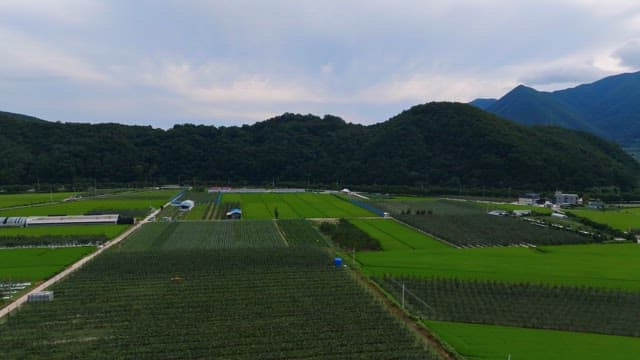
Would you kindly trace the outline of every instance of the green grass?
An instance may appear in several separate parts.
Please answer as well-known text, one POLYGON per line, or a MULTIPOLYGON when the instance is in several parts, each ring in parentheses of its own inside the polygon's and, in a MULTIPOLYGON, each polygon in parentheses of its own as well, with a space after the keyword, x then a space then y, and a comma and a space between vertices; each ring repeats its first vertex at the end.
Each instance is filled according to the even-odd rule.
POLYGON ((121 212, 141 216, 149 212, 150 208, 158 208, 167 202, 175 192, 161 191, 144 191, 146 192, 126 193, 100 198, 89 198, 76 201, 48 205, 14 209, 0 211, 0 216, 35 216, 58 215, 80 215, 95 212, 121 212))
POLYGON ((4 208, 17 206, 21 206, 44 203, 59 201, 74 195, 74 193, 65 192, 63 193, 37 193, 15 194, 0 195, 0 208, 4 208))
POLYGON ((30 237, 53 236, 92 235, 104 235, 109 239, 114 238, 125 231, 129 225, 113 225, 80 225, 58 226, 44 226, 20 228, 0 228, 0 237, 28 236, 30 237))
POLYGON ((46 279, 61 271, 70 264, 74 262, 95 250, 95 247, 87 247, 53 248, 6 249, 0 250, 0 280, 23 281, 38 281, 46 279))
POLYGON ((445 341, 453 347, 468 360, 506 360, 511 353, 511 360, 564 360, 569 359, 592 360, 624 360, 637 358, 640 348, 640 338, 547 330, 526 329, 511 327, 443 322, 429 321, 425 324, 433 330, 445 341))
POLYGON ((384 250, 408 250, 413 249, 436 250, 442 250, 450 247, 435 239, 416 230, 410 228, 396 221, 388 219, 352 219, 350 222, 376 239, 380 242, 384 250))
POLYGON ((307 193, 229 193, 223 195, 222 202, 239 202, 243 212, 243 218, 248 219, 273 219, 275 210, 277 207, 280 219, 311 218, 335 218, 368 217, 376 215, 334 195, 327 194, 307 193))
POLYGON ((607 245, 584 245, 556 246, 532 248, 510 247, 462 249, 387 251, 379 252, 364 252, 358 255, 358 260, 366 274, 378 276, 388 275, 488 280, 521 283, 525 282, 580 286, 591 286, 621 289, 640 290, 640 244, 609 244, 607 245))
POLYGON ((630 229, 640 229, 640 208, 624 208, 626 209, 612 210, 604 210, 606 211, 592 209, 576 210, 571 210, 571 213, 581 217, 587 218, 595 222, 605 224, 615 229, 626 231, 630 229))

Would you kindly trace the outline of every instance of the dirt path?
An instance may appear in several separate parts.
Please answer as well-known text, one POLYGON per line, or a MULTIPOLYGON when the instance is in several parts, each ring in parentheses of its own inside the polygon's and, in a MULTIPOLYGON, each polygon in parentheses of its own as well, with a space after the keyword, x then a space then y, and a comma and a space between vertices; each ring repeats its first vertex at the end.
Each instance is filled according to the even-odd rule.
POLYGON ((11 312, 19 307, 27 301, 29 295, 37 292, 42 291, 68 276, 70 274, 77 270, 103 252, 120 242, 139 229, 144 224, 148 222, 151 218, 155 216, 162 210, 158 209, 141 221, 120 235, 109 242, 105 243, 103 247, 76 262, 61 272, 37 286, 18 298, 1 309, 0 310, 0 320, 11 312))
POLYGON ((374 284, 357 270, 350 270, 350 271, 356 280, 368 288, 383 302, 385 306, 393 315, 404 323, 412 330, 427 344, 430 349, 439 355, 441 359, 448 360, 464 360, 464 358, 452 351, 436 336, 428 329, 418 322, 402 309, 394 302, 389 299, 386 294, 381 291, 379 287, 374 284))

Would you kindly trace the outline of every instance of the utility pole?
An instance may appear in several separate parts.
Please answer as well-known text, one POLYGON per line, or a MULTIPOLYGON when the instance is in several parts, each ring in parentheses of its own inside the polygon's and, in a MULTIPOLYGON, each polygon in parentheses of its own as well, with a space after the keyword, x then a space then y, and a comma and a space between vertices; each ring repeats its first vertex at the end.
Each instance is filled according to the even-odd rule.
POLYGON ((404 310, 405 306, 405 283, 403 280, 402 287, 402 307, 404 310))
POLYGON ((356 250, 354 245, 352 258, 353 262, 353 266, 355 266, 356 262, 356 250))

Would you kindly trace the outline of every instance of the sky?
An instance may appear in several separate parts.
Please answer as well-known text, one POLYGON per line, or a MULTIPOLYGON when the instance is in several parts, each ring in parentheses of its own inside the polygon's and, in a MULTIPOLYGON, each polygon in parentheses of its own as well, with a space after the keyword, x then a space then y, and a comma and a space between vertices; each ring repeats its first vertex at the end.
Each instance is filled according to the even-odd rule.
POLYGON ((414 105, 434 101, 468 102, 478 97, 499 97, 520 83, 542 90, 555 90, 597 80, 608 75, 640 70, 640 1, 632 0, 421 0, 251 0, 135 0, 94 1, 90 0, 0 0, 0 110, 26 114, 52 121, 100 123, 111 122, 169 128, 175 124, 189 123, 222 126, 250 124, 287 112, 337 115, 349 122, 368 124, 383 121, 414 105))

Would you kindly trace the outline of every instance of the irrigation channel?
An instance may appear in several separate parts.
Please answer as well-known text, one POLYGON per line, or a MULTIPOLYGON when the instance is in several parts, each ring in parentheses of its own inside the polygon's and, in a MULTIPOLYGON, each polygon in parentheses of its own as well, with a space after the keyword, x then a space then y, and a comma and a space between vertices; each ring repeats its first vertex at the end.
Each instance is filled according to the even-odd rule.
POLYGON ((30 294, 42 291, 63 279, 73 272, 79 269, 84 265, 106 250, 122 241, 146 223, 152 218, 158 215, 162 209, 170 205, 170 203, 166 203, 162 208, 156 210, 141 221, 114 239, 106 243, 96 251, 79 260, 61 272, 37 286, 4 307, 0 311, 0 319, 6 316, 26 302, 30 294))

